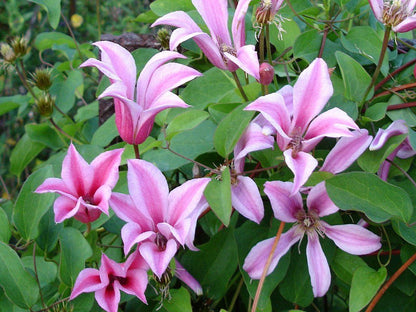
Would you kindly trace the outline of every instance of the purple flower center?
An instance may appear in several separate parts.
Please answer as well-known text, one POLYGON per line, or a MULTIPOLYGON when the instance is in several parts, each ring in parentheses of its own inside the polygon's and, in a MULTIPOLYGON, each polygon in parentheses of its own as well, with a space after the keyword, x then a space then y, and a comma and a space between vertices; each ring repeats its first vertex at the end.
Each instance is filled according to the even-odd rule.
POLYGON ((402 2, 401 0, 385 0, 383 6, 383 23, 390 26, 396 26, 413 13, 412 10, 414 8, 408 8, 409 2, 408 0, 402 2))
POLYGON ((303 233, 310 234, 316 231, 322 238, 324 235, 324 228, 321 223, 318 214, 313 210, 306 212, 302 210, 296 214, 296 216, 299 234, 305 234, 303 233))
POLYGON ((125 277, 116 276, 112 274, 109 274, 109 287, 110 285, 112 286, 114 282, 114 281, 118 280, 121 285, 125 285, 127 282, 127 278, 125 277))
POLYGON ((155 244, 156 244, 160 251, 162 251, 166 250, 167 241, 166 237, 159 233, 157 233, 156 236, 155 240, 155 244))
POLYGON ((289 143, 287 147, 292 149, 292 157, 295 158, 298 152, 302 150, 302 144, 303 136, 301 132, 300 128, 298 128, 294 130, 291 135, 292 139, 289 143))

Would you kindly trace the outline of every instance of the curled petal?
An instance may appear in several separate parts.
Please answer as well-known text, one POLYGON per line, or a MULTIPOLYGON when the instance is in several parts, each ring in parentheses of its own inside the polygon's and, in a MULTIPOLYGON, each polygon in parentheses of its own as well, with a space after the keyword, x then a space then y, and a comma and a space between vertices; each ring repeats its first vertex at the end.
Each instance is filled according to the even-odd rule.
POLYGON ((262 219, 264 215, 264 209, 263 204, 260 193, 255 182, 251 178, 242 176, 237 176, 237 184, 232 186, 231 190, 232 194, 232 206, 241 214, 245 217, 254 222, 259 223, 262 219))
POLYGON ((94 171, 94 179, 92 187, 93 190, 98 189, 100 185, 108 185, 111 189, 115 186, 117 182, 119 177, 119 173, 118 168, 120 164, 122 154, 125 149, 116 149, 102 153, 98 156, 91 162, 91 166, 94 171))
POLYGON ((311 155, 307 153, 303 152, 298 152, 294 158, 292 155, 292 149, 289 149, 283 152, 285 161, 290 170, 294 173, 294 181, 293 185, 292 194, 293 195, 298 192, 301 187, 305 184, 314 170, 318 164, 317 160, 311 155))
POLYGON ((309 210, 313 210, 317 212, 320 217, 326 216, 334 213, 338 211, 339 209, 332 201, 327 194, 325 186, 325 181, 319 183, 311 189, 308 195, 307 200, 307 205, 309 210))
POLYGON ((64 183, 62 179, 54 178, 48 178, 34 191, 37 193, 55 192, 59 194, 69 198, 75 201, 77 200, 77 194, 71 194, 65 183, 64 183))
MULTIPOLYGON (((100 306, 103 309, 108 312, 116 312, 118 311, 118 307, 120 300, 120 292, 118 287, 113 287, 113 285, 110 287, 106 287, 95 292, 95 298, 97 302, 100 306)), ((119 284, 117 281, 113 284, 119 284)))
POLYGON ((403 120, 396 120, 386 129, 379 129, 372 143, 371 143, 369 148, 371 151, 380 149, 386 143, 388 139, 394 136, 395 136, 408 133, 408 128, 406 122, 403 120))
POLYGON ((129 195, 113 192, 110 201, 110 205, 111 207, 119 218, 127 222, 133 222, 139 224, 145 228, 150 228, 151 224, 150 225, 148 218, 134 205, 133 201, 129 195))
POLYGON ((54 205, 55 222, 60 223, 64 221, 64 220, 72 217, 76 214, 77 214, 80 208, 81 204, 82 198, 80 198, 75 201, 72 199, 64 196, 60 196, 55 200, 54 205))
POLYGON ((384 1, 382 0, 369 0, 369 3, 372 9, 375 16, 379 21, 383 22, 383 13, 384 1))
POLYGON ((296 222, 297 220, 296 216, 298 212, 303 210, 303 203, 302 198, 300 193, 291 194, 293 187, 293 183, 289 182, 275 181, 267 181, 265 185, 264 191, 270 200, 274 215, 276 219, 286 222, 296 222))
MULTIPOLYGON (((271 238, 260 242, 255 245, 251 250, 247 256, 244 262, 243 268, 248 274, 252 279, 260 279, 273 246, 275 238, 271 238)), ((286 254, 292 245, 299 241, 302 235, 296 234, 296 225, 286 232, 282 234, 278 242, 277 246, 273 255, 271 263, 267 272, 267 275, 271 274, 277 266, 279 261, 282 256, 286 254)))
POLYGON ((353 224, 337 225, 331 226, 323 222, 325 229, 325 235, 332 239, 339 248, 351 254, 357 255, 361 255, 366 254, 377 251, 381 248, 380 237, 376 235, 368 230, 358 225, 353 224))
POLYGON ((399 24, 395 26, 392 27, 393 31, 396 32, 402 33, 407 32, 416 28, 416 16, 413 15, 413 16, 408 17, 399 24))
POLYGON ((245 45, 245 18, 248 7, 251 0, 241 0, 240 2, 239 0, 234 15, 232 23, 232 33, 234 45, 237 49, 237 50, 241 47, 245 45))
POLYGON ((293 116, 293 87, 290 85, 286 85, 276 92, 278 93, 283 97, 285 104, 290 116, 293 116))
POLYGON ((138 224, 134 223, 126 223, 128 224, 124 225, 121 231, 121 236, 123 241, 124 247, 124 252, 127 256, 128 253, 135 244, 140 243, 154 236, 156 234, 152 231, 143 231, 143 229, 138 224))
POLYGON ((135 269, 131 270, 128 270, 126 276, 126 283, 120 284, 119 289, 127 293, 135 296, 139 298, 143 302, 147 304, 145 293, 144 295, 148 282, 148 277, 147 273, 145 269, 135 269))
POLYGON ((174 256, 178 248, 177 243, 171 239, 167 241, 165 250, 160 250, 156 244, 149 242, 144 242, 139 246, 139 250, 141 254, 151 269, 157 277, 161 278, 162 274, 165 272, 170 262, 174 256))
POLYGON ((316 232, 313 232, 308 235, 308 241, 306 250, 308 266, 314 297, 321 297, 325 295, 329 288, 331 281, 331 276, 329 266, 319 241, 319 237, 316 232))
POLYGON ((76 279, 75 284, 71 293, 70 300, 72 300, 80 294, 82 293, 91 292, 97 291, 97 290, 107 286, 101 282, 99 271, 95 269, 88 268, 81 271, 76 279))
POLYGON ((187 285, 194 291, 197 296, 202 295, 203 291, 201 286, 199 283, 185 268, 175 259, 175 264, 176 268, 175 273, 176 277, 177 277, 187 285))
POLYGON ((240 68, 248 74, 252 76, 257 80, 260 80, 260 76, 259 69, 260 67, 257 54, 253 45, 247 45, 242 47, 237 50, 237 55, 235 56, 227 52, 224 53, 225 56, 240 68))

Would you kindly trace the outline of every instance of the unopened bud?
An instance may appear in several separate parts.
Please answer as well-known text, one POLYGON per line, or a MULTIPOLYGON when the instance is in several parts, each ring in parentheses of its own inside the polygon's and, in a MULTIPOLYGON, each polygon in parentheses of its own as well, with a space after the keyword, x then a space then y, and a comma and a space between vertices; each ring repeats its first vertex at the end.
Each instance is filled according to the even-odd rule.
POLYGON ((36 68, 35 73, 31 74, 32 80, 30 81, 32 85, 36 86, 37 87, 41 90, 47 91, 51 86, 52 85, 51 74, 51 70, 49 69, 36 68))
POLYGON ((17 58, 15 53, 10 45, 6 44, 2 43, 4 44, 1 44, 0 51, 3 58, 5 62, 9 63, 13 63, 16 59, 17 58))
POLYGON ((16 37, 12 40, 11 45, 12 49, 13 47, 14 52, 16 55, 16 57, 20 57, 26 55, 28 51, 28 41, 26 38, 22 37, 16 37))
POLYGON ((38 108, 39 114, 45 117, 50 117, 53 112, 53 107, 55 103, 55 99, 52 97, 51 97, 49 93, 46 93, 38 97, 37 101, 36 99, 36 104, 38 108))
POLYGON ((169 48, 170 34, 169 30, 165 28, 161 28, 157 33, 156 39, 160 44, 163 49, 168 50, 169 48))
POLYGON ((260 65, 259 73, 260 75, 260 83, 263 85, 268 85, 273 81, 274 75, 274 70, 273 66, 266 62, 265 62, 260 65))

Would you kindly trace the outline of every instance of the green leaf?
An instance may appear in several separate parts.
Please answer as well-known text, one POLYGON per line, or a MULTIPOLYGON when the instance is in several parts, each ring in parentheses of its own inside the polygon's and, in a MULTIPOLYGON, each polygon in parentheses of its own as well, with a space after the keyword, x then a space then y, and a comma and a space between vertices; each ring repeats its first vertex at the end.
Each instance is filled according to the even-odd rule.
POLYGON ((230 221, 232 209, 231 198, 231 180, 230 171, 227 166, 221 173, 221 180, 218 180, 214 177, 205 188, 204 194, 210 206, 213 211, 225 226, 228 226, 230 221))
MULTIPOLYGON (((38 275, 39 280, 41 287, 45 287, 48 284, 54 282, 57 276, 57 265, 53 262, 45 260, 43 256, 35 256, 36 264, 36 268, 38 275)), ((21 259, 22 263, 24 267, 31 270, 35 273, 34 264, 34 260, 33 256, 27 256, 22 258, 21 259)))
POLYGON ((76 122, 80 122, 88 120, 94 117, 98 116, 99 112, 99 102, 97 101, 95 101, 90 104, 79 108, 74 118, 76 122))
POLYGON ((91 139, 91 144, 100 146, 104 147, 110 144, 113 139, 119 135, 115 122, 115 114, 114 114, 102 124, 94 134, 92 140, 91 139))
POLYGON ((13 95, 15 96, 0 97, 0 116, 10 111, 27 103, 29 98, 25 95, 13 95))
POLYGON ((154 13, 154 12, 150 10, 146 12, 140 13, 134 20, 135 22, 144 23, 150 24, 156 21, 156 20, 159 16, 154 13))
POLYGON ((63 223, 58 223, 60 224, 55 223, 54 218, 54 214, 53 209, 49 209, 45 215, 42 218, 39 223, 39 231, 40 233, 36 240, 36 242, 41 249, 46 253, 51 252, 55 247, 58 241, 58 237, 59 233, 63 228, 63 223))
POLYGON ((392 224, 394 231, 406 241, 411 244, 415 246, 416 246, 416 227, 414 226, 409 226, 405 223, 401 221, 397 220, 392 220, 392 224))
POLYGON ((59 32, 45 32, 38 35, 37 34, 34 44, 35 48, 42 52, 47 49, 51 49, 54 45, 62 45, 66 44, 67 46, 71 48, 75 48, 76 47, 75 43, 71 37, 63 33, 59 32))
POLYGON ((384 102, 380 102, 373 105, 368 108, 365 113, 365 118, 368 119, 370 120, 368 121, 378 121, 385 117, 388 104, 389 103, 384 102))
POLYGON ((234 147, 245 130, 247 126, 251 120, 255 112, 249 111, 244 111, 242 106, 240 106, 235 109, 222 120, 218 126, 215 132, 214 137, 214 146, 217 151, 222 157, 227 158, 229 154, 233 151, 234 147))
POLYGON ((280 32, 279 29, 273 25, 269 26, 270 32, 270 41, 276 48, 279 53, 283 52, 287 47, 292 47, 294 43, 297 38, 301 33, 300 29, 297 23, 294 20, 286 19, 282 23, 281 27, 285 30, 284 32, 280 32), (281 40, 280 38, 281 34, 281 40))
POLYGON ((350 286, 353 276, 354 272, 361 267, 368 267, 364 260, 358 256, 349 254, 337 248, 336 254, 332 263, 331 262, 331 267, 339 279, 346 283, 350 286))
POLYGON ((163 303, 163 309, 168 312, 192 312, 191 298, 189 292, 183 287, 179 288, 181 289, 174 289, 170 290, 170 294, 171 296, 170 300, 165 300, 163 303))
POLYGON ((77 229, 70 227, 66 227, 60 232, 59 237, 61 248, 61 255, 59 272, 61 279, 67 286, 72 287, 79 273, 85 266, 85 260, 92 256, 92 250, 86 239, 84 237, 77 229))
POLYGON ((351 172, 338 175, 326 180, 326 189, 329 196, 334 203, 342 210, 360 211, 366 214, 368 218, 377 223, 381 223, 396 218, 405 222, 409 221, 413 212, 413 208, 411 200, 406 192, 402 189, 385 182, 373 174, 361 172, 351 172))
POLYGON ((36 238, 39 234, 38 226, 41 219, 53 203, 55 195, 51 193, 41 194, 33 193, 39 185, 43 183, 46 178, 53 177, 53 173, 52 166, 47 166, 36 171, 30 175, 23 185, 15 204, 13 214, 13 219, 16 226, 23 238, 28 241, 28 240, 36 238))
POLYGON ((61 12, 61 0, 28 0, 30 1, 38 4, 46 11, 48 15, 48 19, 50 24, 53 29, 56 29, 59 23, 60 16, 61 12))
POLYGON ((39 290, 35 278, 25 270, 20 259, 14 250, 4 243, 0 242, 0 284, 4 290, 8 298, 16 305, 23 308, 31 308, 37 301, 39 297, 39 290))
POLYGON ((0 206, 0 241, 1 241, 7 244, 8 243, 11 236, 11 234, 9 222, 6 212, 0 206))
MULTIPOLYGON (((74 106, 77 92, 78 89, 83 87, 83 76, 81 70, 72 70, 64 81, 60 81, 53 84, 50 90, 51 95, 55 96, 56 98, 55 104, 65 113, 69 111, 74 106)), ((78 92, 80 96, 83 92, 78 92)))
POLYGON ((15 175, 19 176, 28 164, 45 148, 46 145, 33 141, 26 133, 19 141, 12 151, 10 158, 10 172, 15 175))
POLYGON ((407 135, 407 134, 400 135, 394 136, 388 139, 381 149, 373 151, 367 150, 361 155, 357 161, 359 166, 365 171, 373 173, 377 172, 382 164, 389 155, 403 142, 407 135))
MULTIPOLYGON (((358 62, 348 55, 340 51, 336 51, 335 56, 340 68, 344 84, 345 90, 345 97, 350 100, 360 103, 362 102, 367 88, 370 84, 371 80, 370 76, 358 62)), ((367 98, 371 98, 373 94, 373 89, 367 96, 367 98)))
POLYGON ((49 126, 49 124, 43 123, 41 124, 28 124, 25 126, 25 130, 28 136, 34 141, 45 145, 53 149, 58 149, 64 146, 64 143, 58 135, 56 131, 49 126))
POLYGON ((169 124, 166 129, 166 139, 168 142, 171 138, 180 133, 187 130, 193 129, 209 117, 209 113, 205 111, 198 110, 194 110, 190 109, 192 110, 187 110, 183 113, 176 116, 169 124))
POLYGON ((358 312, 367 305, 377 292, 377 291, 386 279, 387 274, 387 270, 383 267, 376 271, 368 267, 360 267, 355 271, 352 279, 350 295, 349 296, 349 312, 358 312))
POLYGON ((158 16, 162 16, 170 12, 177 11, 188 11, 196 9, 193 7, 191 0, 174 0, 176 1, 168 0, 157 0, 153 2, 152 2, 150 6, 151 10, 158 16))

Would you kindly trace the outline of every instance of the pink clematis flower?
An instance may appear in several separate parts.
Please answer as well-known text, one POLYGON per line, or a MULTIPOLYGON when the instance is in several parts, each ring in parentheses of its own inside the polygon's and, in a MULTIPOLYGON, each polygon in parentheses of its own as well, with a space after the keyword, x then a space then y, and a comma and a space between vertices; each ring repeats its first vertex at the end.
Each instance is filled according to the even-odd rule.
POLYGON ((68 152, 63 161, 61 175, 62 179, 56 178, 48 178, 36 189, 36 193, 54 192, 62 195, 56 199, 54 204, 55 222, 59 223, 67 219, 72 217, 84 223, 89 223, 94 221, 103 213, 108 214, 108 202, 111 196, 111 193, 119 178, 118 168, 120 164, 123 149, 118 149, 102 153, 92 161, 90 165, 86 162, 71 143, 69 147, 68 152))
POLYGON ((179 58, 186 58, 177 52, 165 51, 157 54, 150 59, 143 69, 136 83, 136 66, 132 55, 125 49, 117 44, 106 41, 94 43, 101 51, 101 61, 94 59, 89 59, 81 65, 81 67, 92 66, 97 68, 110 79, 111 84, 98 98, 109 96, 114 98, 116 124, 121 138, 127 143, 136 145, 144 142, 152 130, 155 116, 161 111, 168 108, 178 107, 185 108, 189 106, 181 98, 169 91, 201 75, 198 71, 184 65, 176 63, 164 64, 167 62, 179 58))
POLYGON ((138 243, 138 250, 155 274, 160 278, 165 271, 180 246, 187 245, 191 250, 196 250, 193 244, 197 219, 200 214, 208 205, 203 195, 204 189, 211 179, 207 178, 194 179, 186 182, 169 193, 167 181, 159 169, 152 164, 143 160, 128 160, 128 183, 130 195, 115 193, 111 196, 110 204, 118 217, 127 222, 121 232, 126 255, 134 245, 138 243))
POLYGON ((286 86, 279 91, 259 98, 244 109, 259 111, 268 122, 273 126, 277 133, 276 138, 278 146, 283 152, 286 164, 294 174, 294 181, 292 194, 296 193, 307 180, 317 165, 317 161, 309 152, 325 137, 333 137, 352 136, 350 129, 359 129, 354 121, 343 111, 338 108, 334 108, 318 115, 332 95, 333 90, 328 71, 328 67, 323 59, 316 58, 300 75, 294 87, 286 86))
POLYGON ((71 294, 70 301, 82 293, 95 292, 95 299, 102 309, 108 312, 117 312, 120 299, 120 290, 137 297, 143 302, 147 303, 145 292, 148 282, 148 278, 147 274, 148 266, 144 260, 138 252, 134 252, 128 258, 125 263, 117 263, 102 253, 100 270, 89 268, 85 269, 80 272, 78 276, 71 294))
POLYGON ((369 0, 370 5, 376 18, 382 23, 388 26, 392 27, 392 31, 403 33, 412 30, 416 28, 416 16, 414 13, 414 9, 416 4, 416 0, 369 0))
MULTIPOLYGON (((329 288, 331 280, 330 271, 327 261, 320 244, 319 237, 328 236, 341 249, 351 254, 358 255, 368 254, 377 250, 381 247, 380 238, 376 235, 360 226, 355 224, 337 225, 332 226, 319 218, 339 211, 329 198, 323 184, 319 184, 311 189, 307 198, 308 212, 303 209, 302 197, 300 193, 292 194, 293 184, 289 182, 274 181, 265 183, 265 192, 270 199, 275 218, 287 223, 294 222, 292 228, 281 236, 274 254, 267 274, 271 273, 278 264, 281 257, 297 242, 301 241, 306 234, 308 240, 306 250, 309 271, 314 297, 322 297, 329 288)), ((245 260, 243 268, 252 279, 260 279, 275 238, 271 238, 260 242, 252 248, 245 260)))
POLYGON ((169 13, 155 21, 151 26, 164 25, 169 25, 179 28, 172 32, 170 40, 170 50, 176 49, 179 44, 189 39, 193 39, 213 65, 221 69, 228 70, 232 72, 236 71, 239 67, 247 73, 259 80, 259 64, 257 54, 253 45, 245 45, 245 23, 244 21, 250 0, 239 0, 232 22, 232 42, 228 28, 228 17, 227 0, 192 0, 193 4, 205 22, 209 30, 211 36, 203 32, 199 26, 191 19, 189 15, 182 11, 178 11, 169 13))
MULTIPOLYGON (((407 123, 403 120, 396 120, 386 129, 379 129, 374 139, 369 148, 371 150, 377 150, 381 148, 387 141, 391 137, 409 133, 407 123)), ((411 145, 408 137, 406 137, 402 143, 387 157, 387 160, 393 161, 396 156, 403 159, 412 157, 412 156, 416 155, 416 152, 411 145)), ((389 161, 384 161, 378 170, 378 174, 380 178, 386 181, 387 180, 391 164, 389 161)))

